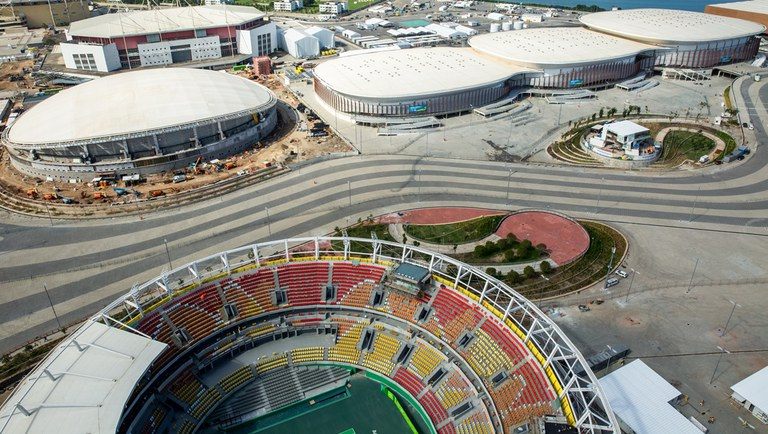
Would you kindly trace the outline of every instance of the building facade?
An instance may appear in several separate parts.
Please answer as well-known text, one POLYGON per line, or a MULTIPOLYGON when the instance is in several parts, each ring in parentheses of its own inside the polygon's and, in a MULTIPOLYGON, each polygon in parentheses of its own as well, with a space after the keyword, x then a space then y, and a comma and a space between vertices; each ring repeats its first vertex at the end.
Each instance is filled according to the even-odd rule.
POLYGON ((73 24, 67 34, 67 42, 61 44, 66 66, 73 69, 106 71, 189 62, 198 62, 241 54, 258 56, 269 55, 277 49, 276 25, 263 14, 251 8, 232 6, 198 6, 192 7, 104 15, 73 24), (118 62, 113 61, 117 51, 118 62), (89 61, 84 64, 83 58, 89 61))

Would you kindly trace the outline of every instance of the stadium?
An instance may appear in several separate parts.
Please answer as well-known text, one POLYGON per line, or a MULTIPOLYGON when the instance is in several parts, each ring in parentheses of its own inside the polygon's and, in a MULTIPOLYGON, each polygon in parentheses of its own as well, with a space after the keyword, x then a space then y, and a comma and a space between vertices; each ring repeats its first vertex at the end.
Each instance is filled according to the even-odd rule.
POLYGON ((227 5, 205 5, 189 7, 160 9, 101 15, 72 23, 67 32, 67 42, 60 44, 66 67, 72 69, 107 72, 123 68, 132 68, 173 64, 183 62, 208 62, 208 68, 219 62, 242 62, 253 56, 269 55, 277 49, 276 25, 267 19, 266 15, 251 7, 227 5), (229 56, 236 56, 228 61, 218 60, 229 56))
POLYGON ((653 9, 637 9, 602 12, 584 15, 580 19, 585 28, 538 28, 478 35, 469 39, 470 48, 438 51, 430 48, 410 48, 407 55, 392 51, 357 54, 324 62, 315 68, 315 89, 319 99, 333 110, 364 116, 395 116, 456 113, 480 107, 505 97, 513 98, 532 89, 558 89, 571 90, 588 87, 603 87, 619 83, 623 80, 640 80, 653 73, 673 69, 673 76, 694 78, 703 76, 688 68, 708 68, 722 64, 747 60, 756 56, 764 26, 744 20, 684 11, 653 9), (467 65, 483 63, 488 73, 463 74, 467 65), (405 89, 383 100, 382 93, 393 89, 405 89), (365 73, 354 74, 365 64, 365 73))
POLYGON ((277 123, 276 96, 268 89, 247 79, 219 72, 193 69, 174 68, 130 72, 97 79, 60 92, 28 110, 3 132, 2 141, 8 150, 14 167, 22 173, 33 176, 61 180, 89 181, 103 171, 120 175, 141 175, 182 168, 200 159, 225 158, 249 148, 270 134, 277 123))
MULTIPOLYGON (((552 320, 518 293, 476 268, 418 247, 373 239, 322 237, 271 241, 222 252, 162 273, 156 279, 136 286, 95 315, 59 345, 21 382, 0 412, 0 430, 10 432, 115 432, 134 433, 250 432, 298 420, 348 396, 350 374, 363 372, 403 406, 412 407, 431 433, 511 433, 525 423, 546 424, 583 433, 619 433, 618 425, 600 386, 580 353, 552 320)), ((373 420, 375 411, 361 416, 373 420)), ((316 426, 316 432, 331 432, 316 426)))

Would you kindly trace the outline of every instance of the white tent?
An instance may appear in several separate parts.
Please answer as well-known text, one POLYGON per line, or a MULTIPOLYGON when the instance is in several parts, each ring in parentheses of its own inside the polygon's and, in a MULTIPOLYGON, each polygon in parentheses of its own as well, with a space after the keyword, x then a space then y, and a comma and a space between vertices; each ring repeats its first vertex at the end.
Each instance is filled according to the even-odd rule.
POLYGON ((288 29, 284 34, 285 46, 285 50, 291 55, 296 58, 305 58, 317 56, 320 54, 320 44, 317 38, 308 34, 303 31, 294 29, 288 29))
POLYGON ((306 34, 313 36, 318 39, 321 48, 331 48, 335 47, 334 38, 334 33, 326 28, 316 27, 312 27, 306 30, 306 34))
POLYGON ((600 383, 611 406, 617 416, 637 434, 652 434, 665 433, 688 434, 701 434, 700 430, 674 407, 669 403, 678 399, 682 394, 642 361, 638 359, 600 379, 600 383))
POLYGON ((741 404, 763 423, 768 425, 768 392, 765 387, 768 383, 768 366, 739 382, 731 387, 733 391, 732 398, 741 404))

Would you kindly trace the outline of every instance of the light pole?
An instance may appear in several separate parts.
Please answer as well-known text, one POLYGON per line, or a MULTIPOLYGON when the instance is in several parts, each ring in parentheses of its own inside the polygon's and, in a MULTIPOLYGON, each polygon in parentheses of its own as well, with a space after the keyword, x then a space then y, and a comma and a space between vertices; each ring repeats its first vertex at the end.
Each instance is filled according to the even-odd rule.
POLYGON ((267 221, 268 228, 268 232, 271 238, 271 225, 270 220, 269 211, 267 206, 265 206, 266 217, 267 221))
POLYGON ((63 329, 62 328, 59 318, 55 309, 48 291, 46 283, 43 283, 44 289, 45 292, 52 310, 57 323, 59 330, 63 329))
POLYGON ((696 258, 696 260, 694 268, 692 272, 691 278, 689 284, 689 286, 686 292, 687 293, 689 293, 691 290, 692 289, 694 276, 699 262, 699 258, 696 258))
POLYGON ((607 271, 605 280, 604 289, 608 289, 608 281, 610 274, 614 257, 616 251, 616 247, 614 246, 613 246, 611 251, 611 255, 608 266, 607 267, 607 271))
POLYGON ((511 205, 510 204, 509 199, 510 192, 511 176, 514 173, 516 173, 516 171, 511 171, 513 170, 509 169, 508 174, 508 180, 506 194, 506 198, 507 206, 511 205))
POLYGON ((689 218, 689 222, 692 222, 697 201, 700 193, 701 187, 700 185, 699 187, 693 203, 690 216, 689 218))
POLYGON ((625 301, 626 304, 628 302, 629 294, 630 294, 633 282, 636 272, 633 268, 632 270, 631 268, 632 276, 630 280, 630 284, 627 293, 625 301))
POLYGON ((418 171, 417 190, 417 202, 420 202, 420 196, 421 178, 421 170, 419 167, 418 171))
POLYGON ((730 354, 730 351, 727 350, 717 345, 717 349, 721 351, 716 365, 709 383, 711 385, 714 379, 721 360, 724 354, 726 353, 730 354))
POLYGON ((51 226, 53 226, 53 222, 51 214, 49 208, 48 202, 46 200, 44 203, 46 208, 47 214, 48 215, 51 226))
POLYGON ((599 204, 601 199, 602 191, 604 180, 604 178, 601 178, 601 180, 598 198, 596 204, 594 212, 594 214, 597 214, 599 208, 599 204))
POLYGON ((173 268, 170 254, 167 242, 167 239, 164 238, 164 243, 166 251, 170 270, 173 270, 173 268))
POLYGON ((733 306, 722 332, 719 336, 723 337, 726 335, 728 326, 731 319, 734 313, 736 307, 742 307, 742 306, 729 299, 729 302, 734 305, 733 306))

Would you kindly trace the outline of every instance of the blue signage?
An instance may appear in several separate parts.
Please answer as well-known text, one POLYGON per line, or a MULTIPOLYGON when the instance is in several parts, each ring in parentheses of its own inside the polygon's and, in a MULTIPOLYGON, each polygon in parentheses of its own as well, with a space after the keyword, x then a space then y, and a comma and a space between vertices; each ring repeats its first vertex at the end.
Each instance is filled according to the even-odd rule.
POLYGON ((409 113, 413 113, 424 112, 427 110, 427 105, 419 105, 415 106, 410 106, 409 109, 409 113))
POLYGON ((571 87, 577 87, 583 85, 583 80, 581 79, 572 79, 574 80, 570 80, 569 85, 571 87))
POLYGON ((724 57, 722 57, 720 61, 722 63, 730 62, 732 59, 732 57, 728 56, 724 57))

